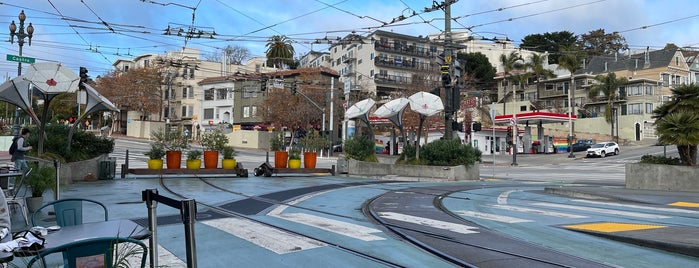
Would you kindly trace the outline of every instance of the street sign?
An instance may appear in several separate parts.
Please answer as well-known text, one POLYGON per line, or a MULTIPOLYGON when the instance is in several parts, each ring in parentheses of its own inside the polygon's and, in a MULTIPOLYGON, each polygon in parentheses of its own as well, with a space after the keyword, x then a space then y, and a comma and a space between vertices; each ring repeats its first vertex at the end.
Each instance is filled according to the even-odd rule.
POLYGON ((29 64, 35 63, 35 58, 25 57, 18 56, 9 54, 7 54, 6 57, 7 61, 11 61, 25 63, 31 63, 29 64))

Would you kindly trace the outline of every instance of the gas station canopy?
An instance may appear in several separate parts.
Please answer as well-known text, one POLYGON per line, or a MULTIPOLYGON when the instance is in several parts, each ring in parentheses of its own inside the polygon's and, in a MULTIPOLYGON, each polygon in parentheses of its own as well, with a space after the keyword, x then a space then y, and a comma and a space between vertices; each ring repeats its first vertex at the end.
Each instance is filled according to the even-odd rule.
MULTIPOLYGON (((516 116, 517 123, 523 123, 534 124, 543 123, 541 124, 550 123, 555 123, 568 122, 569 118, 567 113, 536 112, 528 112, 524 113, 518 113, 516 116)), ((513 118, 513 114, 508 114, 502 115, 495 116, 495 123, 510 123, 511 119, 513 118)), ((572 115, 570 119, 573 121, 577 119, 577 115, 572 115)))

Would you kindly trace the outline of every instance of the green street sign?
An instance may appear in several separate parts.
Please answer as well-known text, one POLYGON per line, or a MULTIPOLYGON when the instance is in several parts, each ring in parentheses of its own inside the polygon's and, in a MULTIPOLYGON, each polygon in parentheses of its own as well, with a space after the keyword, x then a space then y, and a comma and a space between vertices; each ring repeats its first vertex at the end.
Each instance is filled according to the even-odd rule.
POLYGON ((8 60, 6 61, 11 61, 25 63, 35 63, 35 58, 25 57, 18 56, 14 55, 7 54, 6 59, 8 60))

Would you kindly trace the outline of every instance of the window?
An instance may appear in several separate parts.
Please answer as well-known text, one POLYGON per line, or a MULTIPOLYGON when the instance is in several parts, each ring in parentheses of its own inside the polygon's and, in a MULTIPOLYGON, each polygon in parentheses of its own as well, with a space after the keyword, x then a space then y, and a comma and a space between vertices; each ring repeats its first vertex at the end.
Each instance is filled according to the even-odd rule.
POLYGON ((628 104, 627 107, 627 114, 642 114, 641 105, 640 103, 636 103, 634 104, 628 104))
POLYGON ((187 106, 182 106, 181 109, 181 117, 187 117, 187 106))
POLYGON ((243 88, 243 93, 242 98, 256 98, 257 96, 257 92, 255 88, 256 87, 249 86, 247 86, 243 88))
POLYGON ((645 87, 645 95, 651 96, 652 94, 653 96, 653 86, 648 85, 646 86, 645 87))
POLYGON ((212 108, 207 108, 203 110, 204 115, 203 118, 206 119, 213 119, 214 115, 214 109, 212 108))
POLYGON ((194 78, 195 70, 195 68, 190 68, 190 74, 189 78, 192 79, 194 78))
POLYGON ((374 77, 374 70, 372 70, 374 69, 370 70, 370 77, 374 77))
POLYGON ((628 89, 628 96, 634 96, 643 95, 642 87, 638 86, 629 86, 628 89))
POLYGON ((148 67, 150 64, 150 60, 146 59, 145 61, 144 59, 144 67, 148 67))
POLYGON ((363 46, 361 43, 360 46, 359 44, 357 50, 361 50, 363 46))
POLYGON ((653 112, 653 103, 646 103, 646 112, 644 113, 648 114, 652 114, 653 112))
POLYGON ((228 90, 225 88, 218 88, 220 89, 216 89, 216 100, 225 100, 227 96, 228 90))
POLYGON ((187 68, 183 68, 183 70, 182 77, 185 78, 187 77, 187 73, 188 69, 187 68))
POLYGON ((670 85, 670 75, 668 74, 662 74, 663 86, 667 87, 668 86, 670 85))
POLYGON ((370 52, 370 60, 372 60, 373 62, 375 55, 373 51, 371 54, 370 52))
POLYGON ((361 64, 362 64, 362 59, 358 59, 358 65, 361 64))
POLYGON ((546 90, 548 91, 553 90, 554 86, 553 84, 546 84, 545 86, 545 90, 546 90))
POLYGON ((252 106, 252 111, 251 115, 252 117, 256 117, 257 115, 257 109, 258 111, 257 107, 258 108, 257 106, 252 106))
POLYGON ((186 87, 182 89, 182 99, 186 99, 187 97, 188 91, 188 87, 186 87))
POLYGON ((243 118, 249 118, 250 116, 250 106, 244 106, 243 109, 243 118))
POLYGON ((214 89, 212 88, 210 89, 206 89, 204 92, 204 100, 214 100, 214 89))

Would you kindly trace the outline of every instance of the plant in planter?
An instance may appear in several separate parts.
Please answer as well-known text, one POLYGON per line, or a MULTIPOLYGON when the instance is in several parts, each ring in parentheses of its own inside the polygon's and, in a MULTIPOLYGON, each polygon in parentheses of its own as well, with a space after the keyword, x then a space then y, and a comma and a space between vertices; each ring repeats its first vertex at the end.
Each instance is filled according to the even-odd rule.
POLYGON ((189 141, 188 137, 184 135, 181 127, 176 130, 165 131, 161 129, 151 132, 151 134, 157 142, 161 142, 163 144, 166 151, 167 167, 169 169, 176 169, 180 168, 181 162, 182 151, 189 148, 189 141))
POLYGON ((295 147, 288 152, 289 154, 288 167, 291 168, 300 168, 301 164, 301 155, 300 157, 301 151, 295 147))
POLYGON ((290 152, 284 151, 284 143, 283 132, 279 131, 278 132, 274 132, 270 138, 270 150, 274 151, 274 162, 275 168, 286 168, 287 164, 287 160, 290 152))
POLYGON ((214 130, 213 132, 208 132, 202 135, 200 140, 200 144, 204 147, 204 162, 205 168, 216 168, 218 163, 218 155, 229 142, 228 138, 222 131, 218 130, 214 130))
POLYGON ((28 209, 32 212, 39 208, 43 202, 43 194, 46 190, 54 188, 56 184, 56 174, 55 169, 52 165, 40 166, 36 164, 31 164, 32 172, 25 178, 25 182, 28 187, 31 188, 31 197, 27 197, 27 203, 28 209))
POLYGON ((236 166, 236 159, 234 158, 237 153, 233 147, 231 146, 224 146, 222 150, 222 154, 223 158, 222 163, 222 168, 225 169, 234 169, 236 166))
POLYGON ((306 151, 303 154, 304 158, 304 168, 316 168, 317 153, 323 149, 329 147, 329 143, 328 139, 320 135, 315 131, 310 131, 304 137, 299 140, 299 144, 301 144, 306 151))
POLYGON ((187 156, 186 165, 188 169, 199 169, 201 166, 201 161, 202 151, 200 150, 192 149, 187 152, 187 156))
POLYGON ((163 143, 159 142, 155 142, 151 143, 151 148, 152 149, 144 153, 145 155, 149 157, 148 164, 148 168, 151 169, 162 169, 163 164, 163 160, 162 159, 165 155, 165 151, 163 143))

